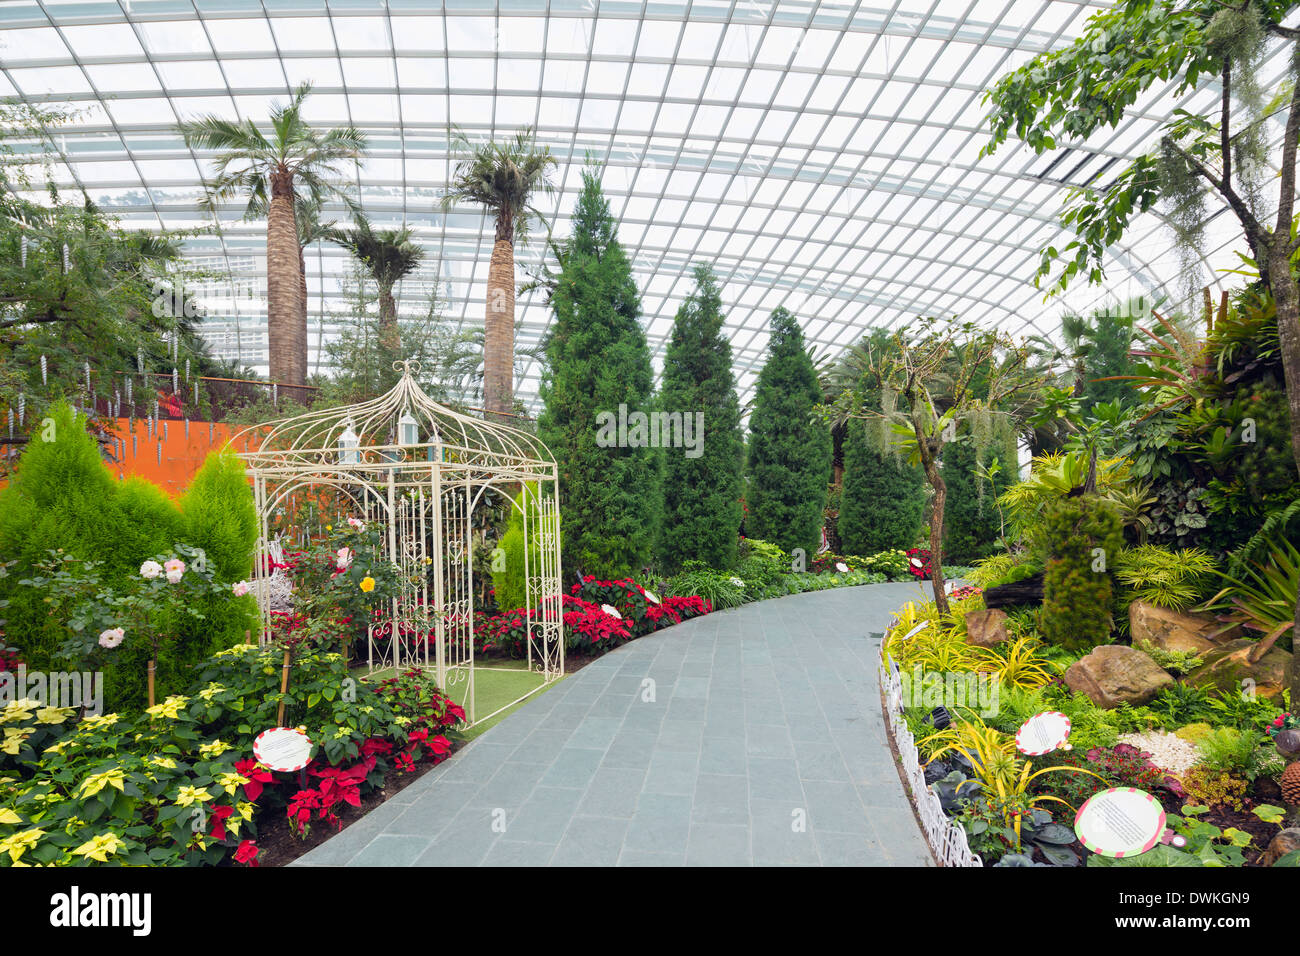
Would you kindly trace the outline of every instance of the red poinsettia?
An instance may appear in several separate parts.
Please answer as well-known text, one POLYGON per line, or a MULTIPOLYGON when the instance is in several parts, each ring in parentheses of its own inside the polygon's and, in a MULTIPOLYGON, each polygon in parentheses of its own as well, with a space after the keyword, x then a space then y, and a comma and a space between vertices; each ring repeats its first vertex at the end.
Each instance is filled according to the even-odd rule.
POLYGON ((914 548, 907 551, 909 570, 915 578, 928 578, 932 576, 932 569, 931 565, 932 557, 931 551, 927 549, 914 548))
POLYGON ((274 774, 253 758, 250 758, 236 762, 236 769, 239 774, 250 781, 244 785, 245 794, 250 801, 256 802, 263 791, 266 784, 274 783, 274 774))
POLYGON ((233 856, 235 862, 252 866, 258 866, 257 859, 260 852, 254 841, 245 839, 240 845, 233 856))

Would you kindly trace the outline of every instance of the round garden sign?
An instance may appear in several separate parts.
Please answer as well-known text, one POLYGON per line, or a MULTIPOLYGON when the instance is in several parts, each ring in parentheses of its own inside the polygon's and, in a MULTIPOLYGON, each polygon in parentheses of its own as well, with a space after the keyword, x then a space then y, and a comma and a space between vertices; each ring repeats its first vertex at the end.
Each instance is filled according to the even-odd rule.
POLYGON ((309 762, 312 746, 312 742, 305 732, 294 728, 278 727, 264 731, 255 738, 253 745, 254 756, 262 764, 272 770, 285 772, 301 770, 309 762))
POLYGON ((1158 843, 1166 828, 1166 815, 1160 803, 1149 793, 1133 788, 1117 788, 1101 791, 1085 802, 1076 815, 1074 829, 1081 843, 1088 849, 1102 856, 1120 858, 1138 855, 1151 849, 1158 843))
POLYGON ((1071 722, 1064 714, 1057 712, 1042 712, 1028 719, 1016 733, 1016 748, 1028 756, 1042 756, 1066 745, 1071 729, 1071 722))

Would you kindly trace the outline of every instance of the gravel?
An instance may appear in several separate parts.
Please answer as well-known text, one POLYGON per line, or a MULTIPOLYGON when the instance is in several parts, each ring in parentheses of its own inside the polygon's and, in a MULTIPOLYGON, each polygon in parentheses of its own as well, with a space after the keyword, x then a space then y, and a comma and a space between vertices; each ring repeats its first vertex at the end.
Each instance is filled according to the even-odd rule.
POLYGON ((1152 763, 1163 770, 1175 774, 1181 774, 1187 771, 1201 759, 1199 748, 1171 733, 1161 730, 1150 730, 1139 733, 1129 733, 1120 735, 1119 740, 1137 747, 1151 754, 1152 763))

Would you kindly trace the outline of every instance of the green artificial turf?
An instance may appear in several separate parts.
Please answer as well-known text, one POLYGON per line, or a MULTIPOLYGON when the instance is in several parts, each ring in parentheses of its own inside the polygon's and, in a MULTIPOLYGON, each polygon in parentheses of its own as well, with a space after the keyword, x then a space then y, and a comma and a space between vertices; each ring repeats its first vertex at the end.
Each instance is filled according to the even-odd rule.
MULTIPOLYGON (((481 665, 475 668, 475 713, 481 721, 469 729, 457 732, 454 736, 466 742, 477 737, 521 706, 523 701, 515 704, 486 720, 481 719, 543 684, 541 676, 528 670, 525 661, 493 660, 489 670, 481 665)), ((442 689, 445 693, 468 710, 468 682, 463 680, 442 689)), ((392 668, 375 671, 370 680, 376 682, 392 675, 392 668)), ((356 668, 359 677, 365 668, 356 668)))

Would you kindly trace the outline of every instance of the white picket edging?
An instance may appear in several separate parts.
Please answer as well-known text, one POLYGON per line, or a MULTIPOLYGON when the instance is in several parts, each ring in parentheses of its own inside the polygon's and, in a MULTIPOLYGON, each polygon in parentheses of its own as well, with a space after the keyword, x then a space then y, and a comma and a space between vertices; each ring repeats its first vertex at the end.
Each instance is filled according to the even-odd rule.
POLYGON ((970 850, 965 830, 944 814, 938 797, 925 782, 924 771, 914 737, 903 718, 901 683, 897 672, 887 657, 882 639, 880 651, 879 672, 885 705, 885 716, 901 759, 904 774, 912 792, 924 835, 940 866, 957 867, 983 867, 982 859, 970 850))

